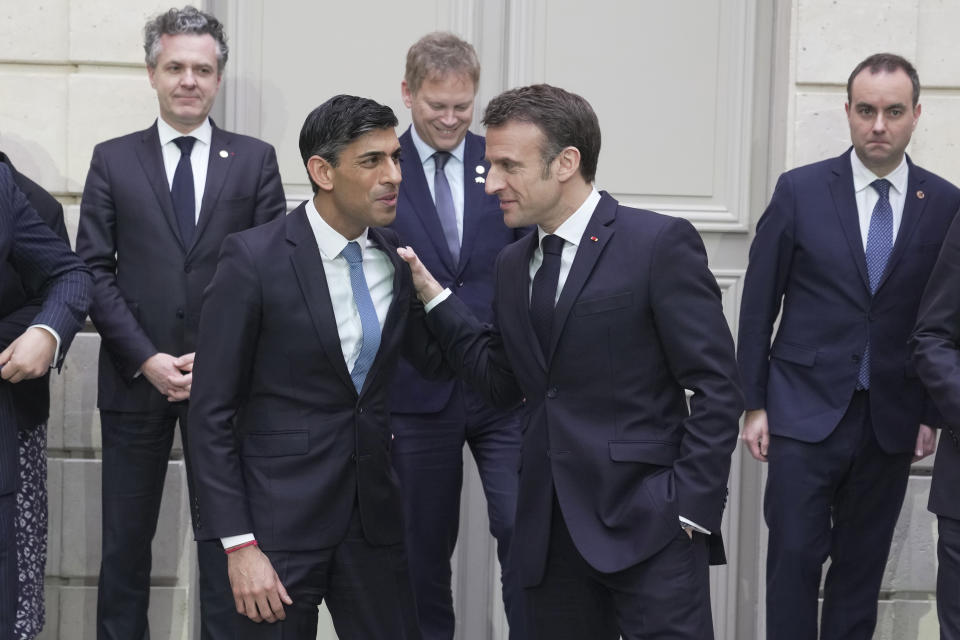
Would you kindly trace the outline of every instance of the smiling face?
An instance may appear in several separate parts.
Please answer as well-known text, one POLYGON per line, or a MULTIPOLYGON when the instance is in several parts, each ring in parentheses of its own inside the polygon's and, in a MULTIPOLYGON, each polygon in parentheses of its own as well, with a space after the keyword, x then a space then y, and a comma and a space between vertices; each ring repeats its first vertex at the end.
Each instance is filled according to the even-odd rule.
POLYGON ((147 67, 151 85, 157 92, 161 118, 180 133, 187 133, 199 126, 208 115, 220 86, 217 57, 217 44, 213 37, 208 34, 161 35, 160 42, 161 46, 155 67, 147 67))
POLYGON ((414 126, 421 139, 437 151, 450 151, 457 147, 465 136, 472 121, 476 88, 471 78, 463 74, 448 73, 441 76, 432 75, 425 79, 414 94, 404 80, 402 84, 402 94, 405 105, 410 108, 414 126))
POLYGON ((901 69, 891 72, 870 73, 870 69, 864 69, 854 79, 851 86, 850 102, 845 106, 849 124, 852 142, 858 156, 865 166, 878 176, 885 176, 899 166, 921 112, 920 104, 914 107, 912 103, 913 89, 909 76, 901 69))

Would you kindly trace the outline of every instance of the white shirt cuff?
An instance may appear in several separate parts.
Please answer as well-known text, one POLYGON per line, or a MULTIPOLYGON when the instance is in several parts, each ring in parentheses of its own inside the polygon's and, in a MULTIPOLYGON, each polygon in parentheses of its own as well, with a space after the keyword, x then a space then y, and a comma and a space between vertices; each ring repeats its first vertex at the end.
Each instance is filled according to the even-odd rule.
POLYGON ((57 332, 50 326, 43 324, 35 324, 28 328, 32 328, 36 327, 44 330, 51 334, 56 339, 56 347, 53 359, 50 365, 51 368, 56 366, 56 364, 59 360, 60 349, 61 343, 61 339, 57 332))
POLYGON ((449 297, 452 293, 449 288, 445 288, 442 292, 438 294, 424 305, 425 313, 428 313, 434 308, 449 297))
POLYGON ((220 538, 224 549, 228 549, 235 546, 251 541, 255 540, 255 537, 253 533, 248 533, 220 538))
POLYGON ((711 532, 692 521, 682 516, 679 516, 679 520, 683 526, 690 526, 696 531, 703 534, 707 535, 711 535, 711 532))

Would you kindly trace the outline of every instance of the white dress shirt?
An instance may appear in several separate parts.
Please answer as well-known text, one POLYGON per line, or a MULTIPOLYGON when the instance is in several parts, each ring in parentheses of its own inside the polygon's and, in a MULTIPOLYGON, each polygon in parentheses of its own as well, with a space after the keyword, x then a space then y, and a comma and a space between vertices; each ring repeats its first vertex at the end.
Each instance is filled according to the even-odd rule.
POLYGON ((201 125, 187 134, 182 134, 159 117, 157 123, 159 137, 168 186, 171 190, 176 169, 181 157, 180 148, 172 141, 177 138, 190 135, 196 139, 190 155, 191 164, 194 182, 195 208, 195 223, 199 217, 205 186, 212 134, 212 126, 208 117, 201 125))
MULTIPOLYGON (((320 215, 311 198, 305 205, 307 216, 320 252, 325 276, 335 317, 343 355, 348 371, 352 369, 359 355, 362 345, 362 325, 353 294, 349 271, 349 262, 340 254, 350 240, 358 242, 363 258, 363 270, 382 331, 393 295, 394 266, 386 254, 369 241, 367 229, 358 237, 348 240, 332 228, 320 215)), ((222 545, 226 549, 255 539, 253 532, 221 538, 222 545)))
MULTIPOLYGON (((458 235, 461 245, 463 241, 464 193, 464 159, 465 137, 454 149, 449 152, 451 156, 444 167, 444 172, 450 187, 457 221, 458 235)), ((437 151, 423 141, 417 133, 415 126, 410 126, 412 140, 420 158, 432 199, 436 204, 435 183, 434 179, 436 163, 433 154, 437 151)))
POLYGON ((851 149, 850 156, 862 243, 864 250, 866 249, 870 221, 874 207, 879 199, 879 194, 870 184, 881 177, 887 180, 892 184, 888 196, 893 214, 893 242, 895 242, 902 219, 908 180, 909 167, 904 156, 897 168, 885 176, 877 176, 865 166, 855 152, 851 149))

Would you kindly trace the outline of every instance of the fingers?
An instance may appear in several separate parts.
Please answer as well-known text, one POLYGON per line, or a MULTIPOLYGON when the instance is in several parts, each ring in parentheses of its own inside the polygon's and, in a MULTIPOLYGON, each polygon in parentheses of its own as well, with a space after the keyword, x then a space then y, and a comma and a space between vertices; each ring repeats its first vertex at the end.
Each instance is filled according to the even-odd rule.
POLYGON ((180 356, 173 360, 173 366, 185 373, 192 371, 194 362, 195 352, 191 352, 180 356))

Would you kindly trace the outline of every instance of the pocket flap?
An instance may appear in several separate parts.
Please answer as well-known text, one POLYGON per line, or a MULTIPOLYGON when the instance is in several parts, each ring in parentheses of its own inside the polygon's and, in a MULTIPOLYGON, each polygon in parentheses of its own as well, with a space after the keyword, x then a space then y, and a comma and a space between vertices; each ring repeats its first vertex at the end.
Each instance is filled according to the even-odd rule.
POLYGON ((580 301, 574 305, 573 310, 574 315, 581 316, 611 311, 629 306, 632 301, 632 293, 628 291, 619 294, 598 298, 580 301))
POLYGON ((672 466, 680 454, 680 444, 674 442, 645 440, 647 441, 609 441, 610 460, 618 462, 638 462, 663 466, 672 466))
POLYGON ((775 358, 789 362, 806 366, 814 366, 817 355, 817 350, 813 348, 796 345, 784 342, 778 342, 774 344, 771 355, 775 358))
POLYGON ((307 430, 297 431, 261 432, 251 432, 246 434, 243 439, 243 455, 249 457, 270 457, 294 455, 305 455, 308 451, 309 438, 307 430))

